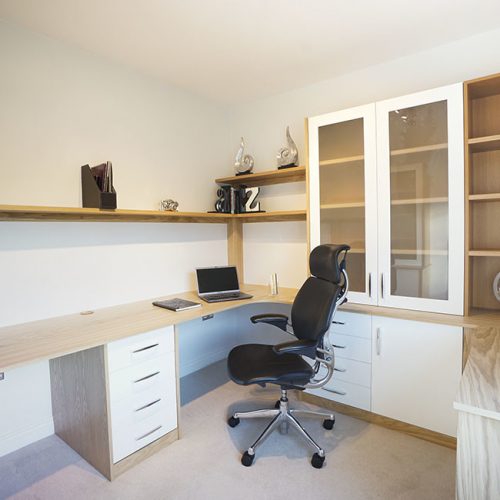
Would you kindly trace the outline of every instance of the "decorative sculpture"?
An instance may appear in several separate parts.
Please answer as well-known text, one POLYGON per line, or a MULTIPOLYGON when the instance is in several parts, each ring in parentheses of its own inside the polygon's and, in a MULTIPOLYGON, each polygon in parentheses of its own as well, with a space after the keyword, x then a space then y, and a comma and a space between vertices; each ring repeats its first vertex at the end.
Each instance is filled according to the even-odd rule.
POLYGON ((234 166, 236 175, 240 175, 247 174, 251 173, 254 165, 254 160, 252 156, 248 154, 244 154, 244 150, 245 146, 243 136, 241 139, 240 146, 235 158, 235 162, 234 166))
POLYGON ((289 126, 287 126, 286 131, 287 147, 281 148, 278 153, 277 158, 277 163, 278 169, 290 168, 298 166, 298 151, 297 147, 295 143, 291 137, 289 130, 289 126))
POLYGON ((496 274, 496 275, 493 282, 493 292, 496 299, 496 300, 500 302, 500 272, 496 274))
POLYGON ((260 192, 260 187, 245 187, 245 195, 244 212, 260 212, 260 201, 255 201, 260 192))
POLYGON ((160 203, 160 210, 163 211, 177 211, 177 210, 179 203, 171 199, 165 199, 167 200, 162 200, 160 203))

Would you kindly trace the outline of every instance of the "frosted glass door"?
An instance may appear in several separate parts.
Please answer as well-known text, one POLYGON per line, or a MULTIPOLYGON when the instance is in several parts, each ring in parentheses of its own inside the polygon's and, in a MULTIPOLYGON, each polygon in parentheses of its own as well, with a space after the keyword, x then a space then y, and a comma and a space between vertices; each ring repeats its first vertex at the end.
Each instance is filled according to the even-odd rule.
POLYGON ((380 265, 380 304, 443 312, 462 314, 463 263, 463 185, 462 106, 461 87, 452 86, 384 102, 377 104, 379 147, 380 265))
POLYGON ((349 278, 349 300, 366 303, 376 303, 376 216, 376 180, 374 112, 374 106, 370 105, 310 119, 310 173, 311 187, 316 184, 317 190, 310 189, 311 203, 311 246, 327 243, 348 244, 351 248, 347 258, 347 270, 349 278))

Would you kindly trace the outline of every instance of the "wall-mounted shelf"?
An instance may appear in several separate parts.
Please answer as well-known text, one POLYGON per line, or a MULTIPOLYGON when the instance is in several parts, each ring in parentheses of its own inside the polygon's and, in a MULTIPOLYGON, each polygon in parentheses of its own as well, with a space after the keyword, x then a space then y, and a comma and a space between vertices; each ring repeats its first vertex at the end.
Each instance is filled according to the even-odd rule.
POLYGON ((471 153, 480 152, 491 151, 500 149, 500 134, 488 136, 472 138, 468 139, 469 149, 471 153))
POLYGON ((186 212, 167 212, 148 210, 102 210, 91 208, 54 207, 34 206, 0 205, 0 221, 72 221, 105 222, 142 222, 165 223, 226 223, 234 219, 244 222, 266 222, 306 220, 306 211, 287 211, 256 213, 234 214, 186 212))
POLYGON ((285 169, 260 172, 249 174, 215 179, 215 182, 220 185, 230 185, 235 186, 244 185, 254 187, 278 184, 294 182, 305 181, 305 166, 298 166, 285 169))

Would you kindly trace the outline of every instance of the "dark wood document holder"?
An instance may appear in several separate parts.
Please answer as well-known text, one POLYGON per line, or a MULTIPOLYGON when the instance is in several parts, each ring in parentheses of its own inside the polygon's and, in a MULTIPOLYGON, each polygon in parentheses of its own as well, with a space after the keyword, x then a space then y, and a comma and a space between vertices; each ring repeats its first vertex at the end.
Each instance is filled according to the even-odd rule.
POLYGON ((81 167, 82 191, 82 205, 84 208, 117 209, 117 194, 113 186, 111 192, 102 192, 99 187, 92 173, 89 165, 85 165, 81 167))

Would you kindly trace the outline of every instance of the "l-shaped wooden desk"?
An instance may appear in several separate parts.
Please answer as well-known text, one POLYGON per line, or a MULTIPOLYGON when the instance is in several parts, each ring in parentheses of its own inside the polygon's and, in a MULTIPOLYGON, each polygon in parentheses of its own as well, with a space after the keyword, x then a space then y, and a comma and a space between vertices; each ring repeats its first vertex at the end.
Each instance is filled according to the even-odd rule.
MULTIPOLYGON (((208 315, 257 303, 273 303, 292 304, 297 290, 281 288, 279 295, 271 295, 267 286, 247 285, 242 289, 254 296, 251 300, 205 304, 200 308, 177 313, 151 306, 153 299, 81 313, 0 328, 0 371, 39 360, 50 359, 55 431, 60 436, 106 477, 111 479, 179 437, 177 426, 165 435, 119 461, 113 462, 110 412, 107 347, 138 335, 171 327, 208 315)), ((457 488, 460 498, 469 498, 469 491, 477 495, 473 498, 481 498, 485 491, 500 491, 500 465, 497 451, 500 446, 500 315, 492 313, 465 317, 365 306, 346 303, 341 310, 440 324, 464 327, 464 360, 467 360, 455 406, 459 413, 458 445, 457 462, 458 467, 457 488)), ((197 301, 195 292, 184 292, 174 296, 197 301)))

